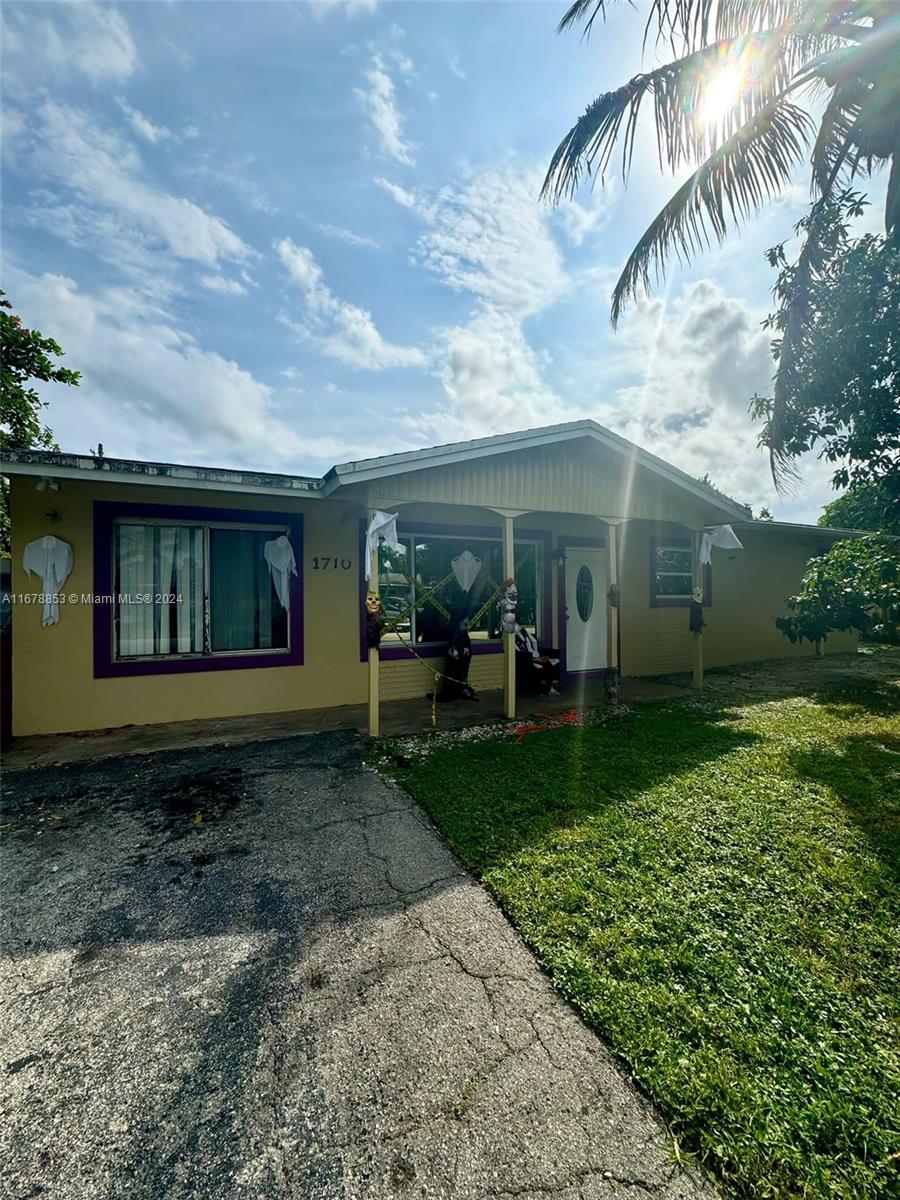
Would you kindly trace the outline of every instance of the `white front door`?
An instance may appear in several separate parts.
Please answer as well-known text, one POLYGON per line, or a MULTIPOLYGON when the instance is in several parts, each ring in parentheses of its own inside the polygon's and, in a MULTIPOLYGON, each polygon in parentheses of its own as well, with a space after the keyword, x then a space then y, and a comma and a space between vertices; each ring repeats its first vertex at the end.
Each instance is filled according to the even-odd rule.
POLYGON ((565 668, 567 672, 580 672, 600 669, 607 666, 608 610, 608 558, 606 549, 569 547, 565 547, 565 609, 566 643, 565 668))

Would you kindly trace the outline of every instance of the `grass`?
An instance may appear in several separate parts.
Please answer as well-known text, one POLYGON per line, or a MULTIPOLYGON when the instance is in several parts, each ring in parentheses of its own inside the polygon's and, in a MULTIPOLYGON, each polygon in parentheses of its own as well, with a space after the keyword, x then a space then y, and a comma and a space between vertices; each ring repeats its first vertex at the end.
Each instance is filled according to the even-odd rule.
POLYGON ((658 1105, 679 1143, 700 1160, 730 1195, 742 1197, 822 1197, 861 1200, 900 1194, 900 1045, 898 1041, 898 866, 900 862, 900 652, 767 665, 717 674, 702 695, 642 706, 606 725, 564 728, 513 739, 443 748, 398 770, 398 778, 432 815, 460 857, 488 885, 567 999, 601 1035, 658 1105))

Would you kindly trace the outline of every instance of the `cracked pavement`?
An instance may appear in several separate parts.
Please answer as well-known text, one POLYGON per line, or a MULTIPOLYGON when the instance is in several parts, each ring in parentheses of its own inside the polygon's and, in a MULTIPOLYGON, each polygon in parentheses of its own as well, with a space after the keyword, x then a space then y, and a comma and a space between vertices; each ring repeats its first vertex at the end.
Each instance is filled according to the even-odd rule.
POLYGON ((242 1198, 257 1200, 400 1200, 411 1198, 557 1200, 715 1200, 714 1188, 676 1163, 665 1129, 602 1044, 560 999, 487 893, 460 867, 428 819, 403 791, 363 767, 361 744, 350 734, 330 733, 243 745, 172 751, 5 774, 0 1017, 4 1045, 0 1191, 11 1200, 242 1198))

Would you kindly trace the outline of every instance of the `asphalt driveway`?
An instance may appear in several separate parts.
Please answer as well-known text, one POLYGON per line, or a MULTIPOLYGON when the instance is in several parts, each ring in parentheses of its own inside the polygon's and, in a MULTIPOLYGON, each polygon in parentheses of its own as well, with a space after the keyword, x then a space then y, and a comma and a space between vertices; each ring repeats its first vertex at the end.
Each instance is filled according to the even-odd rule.
POLYGON ((6 774, 4 781, 0 1027, 3 1050, 0 1192, 11 1200, 226 1198, 313 1200, 422 1197, 586 1200, 715 1196, 712 1188, 676 1165, 664 1130, 597 1040, 561 1002, 490 898, 458 865, 433 827, 406 795, 363 767, 359 741, 334 733, 241 745, 164 752, 6 774))

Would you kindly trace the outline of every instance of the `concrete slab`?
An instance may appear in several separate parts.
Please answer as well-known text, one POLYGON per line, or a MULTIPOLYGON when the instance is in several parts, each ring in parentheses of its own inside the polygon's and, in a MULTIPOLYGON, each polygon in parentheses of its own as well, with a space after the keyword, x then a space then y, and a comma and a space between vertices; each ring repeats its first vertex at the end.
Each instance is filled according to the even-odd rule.
POLYGON ((611 1197, 714 1197, 711 1186, 676 1165, 664 1127, 595 1037, 560 1000, 488 895, 463 871, 423 814, 406 795, 362 766, 360 744, 352 734, 331 733, 208 749, 200 747, 6 774, 0 1013, 5 1072, 0 1130, 0 1193, 12 1200, 111 1200, 125 1195, 143 1200, 385 1200, 546 1196, 593 1200, 611 1197))

